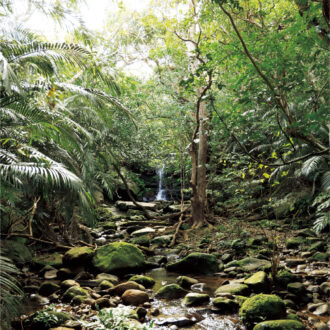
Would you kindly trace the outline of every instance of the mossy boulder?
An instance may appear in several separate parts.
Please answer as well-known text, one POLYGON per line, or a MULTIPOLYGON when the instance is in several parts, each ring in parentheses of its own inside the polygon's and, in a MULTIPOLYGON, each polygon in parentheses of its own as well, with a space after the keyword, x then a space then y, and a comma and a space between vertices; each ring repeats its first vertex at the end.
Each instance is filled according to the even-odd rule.
POLYGON ((74 296, 71 301, 71 305, 79 305, 83 303, 87 298, 88 300, 88 297, 81 295, 76 295, 78 296, 74 296))
POLYGON ((217 296, 224 293, 229 293, 235 295, 247 296, 250 292, 249 288, 246 284, 238 283, 233 283, 231 284, 223 285, 218 288, 215 292, 216 297, 217 296))
POLYGON ((264 292, 268 287, 268 281, 267 274, 263 271, 259 271, 244 281, 244 284, 248 285, 254 292, 264 292))
POLYGON ((297 276, 286 269, 282 269, 277 272, 276 280, 277 284, 284 288, 286 288, 288 283, 292 282, 296 282, 298 280, 298 276, 297 276))
POLYGON ((103 280, 107 280, 114 284, 115 285, 119 283, 119 279, 116 275, 104 273, 99 273, 98 275, 97 273, 96 280, 97 280, 101 282, 103 280))
POLYGON ((159 299, 164 299, 168 300, 177 299, 181 298, 187 294, 188 292, 177 284, 169 284, 159 289, 156 294, 155 297, 159 299))
POLYGON ((69 315, 67 313, 61 312, 52 311, 48 311, 44 310, 46 311, 39 311, 32 315, 31 318, 31 329, 46 330, 50 329, 50 328, 59 326, 63 324, 67 321, 71 319, 69 315))
POLYGON ((243 322, 248 328, 252 328, 253 324, 268 320, 281 319, 285 316, 286 312, 285 304, 281 298, 275 295, 259 294, 246 300, 241 307, 239 313, 241 317, 243 322))
POLYGON ((305 238, 300 236, 296 237, 294 237, 288 240, 287 239, 286 246, 289 249, 295 249, 302 245, 304 245, 306 242, 305 238))
POLYGON ((283 319, 284 320, 279 320, 265 321, 258 324, 252 329, 254 330, 306 330, 306 328, 303 323, 300 322, 295 320, 283 319))
POLYGON ((151 244, 159 246, 166 246, 171 242, 173 235, 164 235, 162 236, 158 236, 153 238, 151 242, 151 244))
POLYGON ((142 285, 146 288, 150 288, 155 284, 155 280, 152 278, 147 276, 141 275, 134 275, 128 280, 131 281, 135 281, 137 283, 142 285))
POLYGON ((115 242, 103 246, 97 249, 94 255, 93 260, 93 264, 96 269, 102 272, 105 272, 121 274, 127 272, 136 272, 142 269, 145 264, 145 259, 143 253, 134 245, 129 243, 121 242, 115 242))
POLYGON ((88 247, 74 247, 69 250, 64 254, 63 259, 63 264, 66 266, 72 267, 77 266, 81 266, 81 265, 85 266, 89 264, 94 254, 94 250, 92 248, 88 247))
POLYGON ((61 288, 64 290, 66 290, 70 288, 71 287, 75 286, 79 286, 79 283, 74 280, 70 279, 69 279, 62 281, 60 284, 61 288))
POLYGON ((237 260, 237 265, 245 271, 247 272, 251 272, 259 270, 267 270, 271 269, 271 263, 268 261, 263 259, 259 259, 250 257, 242 259, 238 261, 237 260))
POLYGON ((147 235, 143 235, 141 236, 140 236, 133 238, 131 242, 133 243, 131 244, 138 244, 136 245, 147 246, 147 248, 150 244, 150 239, 147 235))
POLYGON ((36 266, 37 268, 41 268, 47 265, 48 265, 52 266, 56 268, 60 268, 62 265, 62 261, 63 255, 59 253, 55 252, 57 253, 41 255, 34 258, 33 259, 32 261, 35 267, 36 266))
POLYGON ((73 286, 71 287, 65 291, 62 298, 63 302, 71 302, 72 299, 76 296, 83 296, 87 298, 88 296, 88 291, 84 289, 79 286, 73 286))
POLYGON ((39 290, 39 294, 43 296, 48 296, 54 293, 59 290, 60 290, 61 286, 53 282, 49 281, 44 281, 40 286, 39 290))
POLYGON ((308 260, 312 262, 315 261, 319 261, 324 262, 328 261, 329 258, 329 254, 327 253, 320 252, 316 252, 315 254, 311 256, 308 260))
POLYGON ((195 279, 187 276, 179 276, 176 280, 178 284, 182 287, 186 289, 190 289, 191 286, 198 283, 198 280, 195 279))
POLYGON ((213 305, 221 310, 221 311, 226 312, 235 312, 239 308, 239 304, 237 301, 223 297, 218 297, 214 299, 213 300, 213 305))
POLYGON ((208 303, 210 300, 210 298, 208 294, 198 293, 188 293, 184 298, 182 303, 183 303, 184 306, 189 306, 187 307, 194 306, 199 306, 208 303))
POLYGON ((111 282, 105 279, 103 280, 99 283, 99 287, 103 290, 106 290, 114 287, 114 284, 111 282))
POLYGON ((167 270, 175 272, 185 273, 200 274, 207 274, 214 273, 218 271, 218 265, 216 257, 212 254, 200 253, 195 252, 190 254, 181 260, 177 262, 170 264, 166 266, 167 270))

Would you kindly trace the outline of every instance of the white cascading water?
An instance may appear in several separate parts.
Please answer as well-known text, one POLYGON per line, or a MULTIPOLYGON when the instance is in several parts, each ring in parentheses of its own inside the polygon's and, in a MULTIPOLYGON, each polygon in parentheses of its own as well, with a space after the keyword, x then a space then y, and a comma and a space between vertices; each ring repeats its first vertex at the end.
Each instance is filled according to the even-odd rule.
POLYGON ((166 191, 167 190, 163 189, 162 184, 164 173, 164 166, 163 166, 157 170, 158 178, 158 191, 155 200, 159 201, 160 200, 166 200, 166 191))

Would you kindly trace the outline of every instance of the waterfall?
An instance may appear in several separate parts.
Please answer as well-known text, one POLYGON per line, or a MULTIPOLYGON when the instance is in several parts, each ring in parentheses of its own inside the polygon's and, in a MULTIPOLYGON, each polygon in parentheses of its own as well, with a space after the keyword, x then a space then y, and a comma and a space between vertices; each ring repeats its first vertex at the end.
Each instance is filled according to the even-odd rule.
POLYGON ((162 185, 164 173, 164 164, 162 167, 157 170, 158 178, 158 191, 155 200, 167 200, 166 195, 166 191, 167 190, 163 189, 162 185))

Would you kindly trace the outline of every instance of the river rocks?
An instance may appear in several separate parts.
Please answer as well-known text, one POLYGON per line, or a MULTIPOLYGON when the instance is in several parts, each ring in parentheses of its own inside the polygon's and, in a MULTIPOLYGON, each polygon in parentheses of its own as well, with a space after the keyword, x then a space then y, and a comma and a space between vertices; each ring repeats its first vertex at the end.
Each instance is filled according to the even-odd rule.
POLYGON ((134 289, 128 289, 130 290, 126 290, 121 297, 124 303, 128 305, 132 305, 137 306, 149 301, 149 297, 147 293, 143 291, 134 289))
POLYGON ((107 280, 114 284, 114 285, 118 284, 119 280, 119 279, 116 275, 104 273, 99 273, 98 275, 97 273, 96 280, 102 281, 103 280, 107 280))
POLYGON ((297 237, 292 238, 288 240, 287 239, 286 246, 289 249, 295 249, 299 247, 301 245, 305 244, 306 242, 304 238, 299 236, 297 237))
POLYGON ((52 269, 45 271, 43 276, 45 276, 43 277, 47 280, 55 279, 57 278, 58 270, 56 269, 52 269))
POLYGON ((328 253, 316 252, 315 254, 311 256, 308 260, 312 262, 315 261, 328 261, 329 255, 328 253))
POLYGON ((187 256, 181 260, 177 262, 170 264, 166 266, 167 270, 175 272, 186 273, 190 273, 197 274, 195 273, 204 274, 215 273, 218 269, 218 264, 215 256, 211 254, 201 253, 192 253, 187 256))
POLYGON ((249 294, 249 289, 247 285, 246 284, 236 283, 231 283, 233 284, 229 284, 221 286, 215 291, 215 295, 217 296, 223 293, 229 293, 235 295, 240 295, 244 296, 249 294))
POLYGON ((166 246, 171 242, 173 235, 165 235, 161 236, 158 236, 154 238, 151 240, 151 244, 164 247, 165 246, 166 246))
POLYGON ((179 276, 176 280, 178 284, 182 287, 186 289, 190 289, 191 286, 197 284, 198 282, 199 281, 195 279, 187 276, 179 276))
POLYGON ((238 266, 242 268, 244 272, 245 271, 248 272, 252 272, 258 270, 263 270, 270 269, 271 267, 271 263, 268 261, 267 260, 254 258, 249 257, 240 260, 237 262, 238 266))
POLYGON ((105 279, 103 280, 99 283, 99 288, 100 286, 101 290, 106 290, 114 287, 114 284, 109 281, 105 279))
POLYGON ((71 267, 80 266, 85 266, 89 264, 94 254, 94 250, 92 248, 88 247, 74 247, 69 250, 64 254, 63 259, 63 265, 71 267))
POLYGON ((68 279, 69 280, 65 280, 60 283, 61 288, 64 290, 66 290, 71 287, 75 286, 79 286, 79 283, 74 280, 68 279))
POLYGON ((265 321, 258 324, 252 329, 254 330, 306 330, 306 328, 303 323, 299 322, 300 321, 284 319, 283 320, 279 320, 265 321))
POLYGON ((191 306, 199 306, 208 303, 210 300, 210 298, 208 294, 198 293, 189 293, 184 297, 183 301, 183 305, 190 307, 191 306))
POLYGON ((322 316, 327 315, 329 315, 329 305, 326 303, 318 303, 314 311, 313 310, 313 314, 322 316))
POLYGON ((57 291, 59 291, 61 287, 57 284, 53 282, 47 281, 46 281, 42 283, 39 289, 39 294, 43 296, 49 296, 57 291))
POLYGON ((132 244, 135 244, 148 247, 150 244, 150 238, 146 235, 141 235, 143 236, 134 237, 131 241, 132 244))
POLYGON ((238 302, 235 301, 231 299, 229 299, 225 297, 217 297, 212 302, 215 307, 219 308, 221 312, 233 312, 237 310, 239 306, 238 302))
POLYGON ((259 294, 249 298, 245 301, 240 309, 239 314, 241 317, 244 324, 249 328, 255 323, 267 320, 281 319, 285 316, 286 310, 285 305, 282 299, 275 295, 259 294))
POLYGON ((306 290, 303 284, 299 282, 292 282, 294 283, 289 283, 287 286, 287 288, 289 292, 299 296, 304 294, 306 290))
POLYGON ((51 254, 47 254, 35 257, 32 262, 35 266, 40 268, 47 265, 59 268, 62 266, 62 259, 63 255, 59 253, 55 253, 51 254))
POLYGON ((129 281, 133 281, 144 286, 146 288, 150 288, 155 284, 155 280, 152 278, 147 276, 139 275, 133 275, 129 280, 129 281))
POLYGON ((259 271, 244 281, 244 284, 248 285, 254 292, 262 292, 267 290, 268 285, 268 281, 267 274, 263 271, 259 271))
POLYGON ((107 290, 108 293, 112 295, 116 295, 120 296, 127 290, 132 289, 144 291, 145 289, 145 287, 133 281, 129 281, 127 282, 121 283, 117 285, 112 288, 107 290))
POLYGON ((330 282, 324 282, 320 285, 320 289, 322 292, 323 293, 328 296, 330 293, 330 282))
POLYGON ((145 264, 145 259, 143 253, 134 245, 129 243, 121 242, 115 242, 103 246, 96 250, 95 254, 93 258, 93 264, 95 268, 102 272, 117 273, 131 272, 135 272, 142 268, 145 264))
POLYGON ((276 278, 277 284, 278 284, 284 288, 286 288, 287 284, 291 282, 296 282, 298 279, 298 277, 289 271, 285 269, 282 269, 278 271, 276 278))
POLYGON ((161 299, 166 299, 168 300, 177 299, 181 298, 187 294, 187 291, 183 289, 183 288, 176 284, 169 284, 159 289, 155 296, 156 298, 161 299))
POLYGON ((71 302, 72 298, 76 296, 83 296, 87 298, 88 296, 88 291, 84 289, 79 286, 73 286, 71 287, 65 291, 62 298, 63 302, 71 302))

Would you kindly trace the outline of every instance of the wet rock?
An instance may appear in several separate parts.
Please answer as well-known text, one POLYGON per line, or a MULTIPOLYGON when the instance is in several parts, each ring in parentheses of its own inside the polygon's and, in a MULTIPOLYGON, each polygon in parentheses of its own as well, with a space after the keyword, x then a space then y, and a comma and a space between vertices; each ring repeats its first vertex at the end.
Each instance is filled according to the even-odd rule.
POLYGON ((252 258, 248 257, 250 258, 245 258, 238 261, 237 260, 237 265, 243 269, 243 271, 247 272, 251 272, 259 270, 264 270, 269 269, 271 268, 271 264, 269 261, 262 259, 252 258))
POLYGON ((243 296, 248 295, 250 291, 248 286, 245 284, 235 283, 230 284, 221 286, 215 291, 215 295, 217 296, 222 293, 229 293, 235 295, 239 295, 243 296))
POLYGON ((330 282, 323 282, 320 286, 320 288, 321 292, 328 296, 330 293, 330 282))
POLYGON ((124 303, 128 305, 132 305, 137 306, 144 303, 145 302, 149 301, 149 297, 147 293, 143 291, 134 289, 128 289, 130 290, 126 290, 121 297, 124 303))
POLYGON ((68 268, 60 268, 57 273, 57 275, 58 279, 62 280, 69 279, 74 277, 74 273, 68 268))
POLYGON ((143 253, 134 245, 129 243, 121 242, 115 242, 103 246, 97 249, 93 258, 93 264, 95 268, 102 272, 117 273, 131 272, 135 272, 143 268, 145 263, 145 259, 143 253))
POLYGON ((239 307, 239 303, 231 299, 230 299, 223 297, 218 297, 212 300, 214 301, 212 302, 215 307, 219 308, 221 312, 232 312, 237 311, 238 307, 239 307))
POLYGON ((145 289, 145 287, 133 281, 129 281, 117 285, 112 288, 107 290, 108 293, 112 295, 116 295, 120 296, 127 290, 132 289, 144 291, 145 289))
POLYGON ((327 315, 329 315, 329 305, 327 303, 323 303, 319 305, 313 312, 313 314, 322 316, 327 315))
POLYGON ((150 288, 155 284, 155 280, 152 278, 147 276, 141 275, 133 275, 129 280, 129 281, 133 281, 144 286, 146 288, 150 288))
POLYGON ((171 242, 173 235, 164 235, 162 236, 158 236, 154 238, 151 240, 151 244, 159 246, 166 246, 171 242))
POLYGON ((268 288, 268 281, 267 274, 263 271, 259 271, 244 281, 244 284, 248 285, 254 292, 263 292, 267 290, 268 288))
POLYGON ((100 309, 109 307, 113 307, 112 306, 110 299, 103 297, 97 299, 93 302, 92 307, 94 309, 98 309, 98 308, 100 309))
POLYGON ((46 281, 42 283, 39 289, 39 294, 43 296, 49 296, 54 293, 60 290, 61 287, 57 284, 53 282, 47 281, 46 281))
POLYGON ((329 255, 328 253, 317 252, 311 256, 308 260, 311 262, 316 261, 328 261, 329 255))
POLYGON ((261 322, 267 320, 281 319, 285 316, 286 312, 285 304, 281 298, 275 295, 259 294, 249 298, 245 301, 240 309, 239 314, 243 322, 247 327, 251 327, 254 323, 261 322))
POLYGON ((131 236, 141 236, 143 235, 155 233, 156 230, 150 227, 145 227, 145 228, 134 231, 131 234, 131 236))
POLYGON ((119 278, 115 275, 110 274, 106 273, 99 273, 101 274, 97 274, 96 279, 97 280, 107 280, 114 284, 114 285, 118 284, 119 280, 119 278))
POLYGON ((186 317, 176 317, 178 318, 172 317, 168 317, 170 318, 166 318, 158 320, 154 323, 158 326, 170 326, 174 325, 180 328, 181 327, 188 327, 193 325, 198 321, 196 320, 190 319, 186 317))
POLYGON ((289 283, 287 286, 288 291, 291 293, 299 296, 304 294, 306 290, 303 284, 299 282, 292 282, 294 283, 289 283))
POLYGON ((299 322, 300 321, 284 319, 283 320, 279 320, 265 321, 257 324, 253 329, 254 330, 306 330, 306 328, 303 323, 299 322))
POLYGON ((86 266, 90 263, 94 254, 94 250, 92 248, 88 247, 74 247, 69 250, 64 254, 63 259, 63 264, 67 266, 72 267, 82 265, 86 266))
POLYGON ((187 291, 178 285, 176 284, 171 284, 167 285, 158 290, 155 296, 156 298, 161 299, 166 299, 168 300, 177 299, 181 298, 187 294, 187 291))
POLYGON ((74 280, 68 279, 69 280, 65 280, 60 283, 61 288, 64 290, 66 290, 70 288, 71 287, 75 286, 79 286, 79 283, 74 280))
POLYGON ((62 254, 58 253, 54 253, 52 254, 46 254, 39 256, 35 257, 32 261, 35 267, 37 267, 41 268, 47 265, 52 266, 56 268, 60 268, 62 265, 62 254))
POLYGON ((297 276, 289 271, 290 270, 282 269, 280 270, 279 270, 277 274, 276 279, 277 284, 283 287, 284 288, 286 288, 287 284, 291 282, 295 282, 298 280, 298 276, 297 276))
POLYGON ((197 284, 198 282, 199 281, 195 279, 187 276, 178 276, 176 280, 179 285, 183 288, 188 289, 190 289, 191 286, 197 284))
POLYGON ((199 306, 208 303, 210 300, 210 298, 208 294, 196 293, 189 293, 184 297, 183 301, 183 305, 188 306, 199 306))
POLYGON ((58 270, 56 269, 53 269, 45 271, 43 277, 47 280, 55 279, 57 278, 58 270))
POLYGON ((101 290, 106 290, 114 287, 114 284, 109 281, 105 279, 103 280, 99 283, 99 288, 100 286, 101 290))
POLYGON ((167 270, 175 272, 197 274, 195 273, 204 274, 215 273, 218 269, 218 265, 217 260, 215 256, 211 254, 201 253, 192 253, 187 256, 179 261, 166 266, 167 270))
POLYGON ((84 289, 79 286, 73 286, 71 287, 65 291, 62 298, 63 302, 71 302, 72 299, 76 296, 85 296, 87 299, 88 295, 88 291, 84 289))

